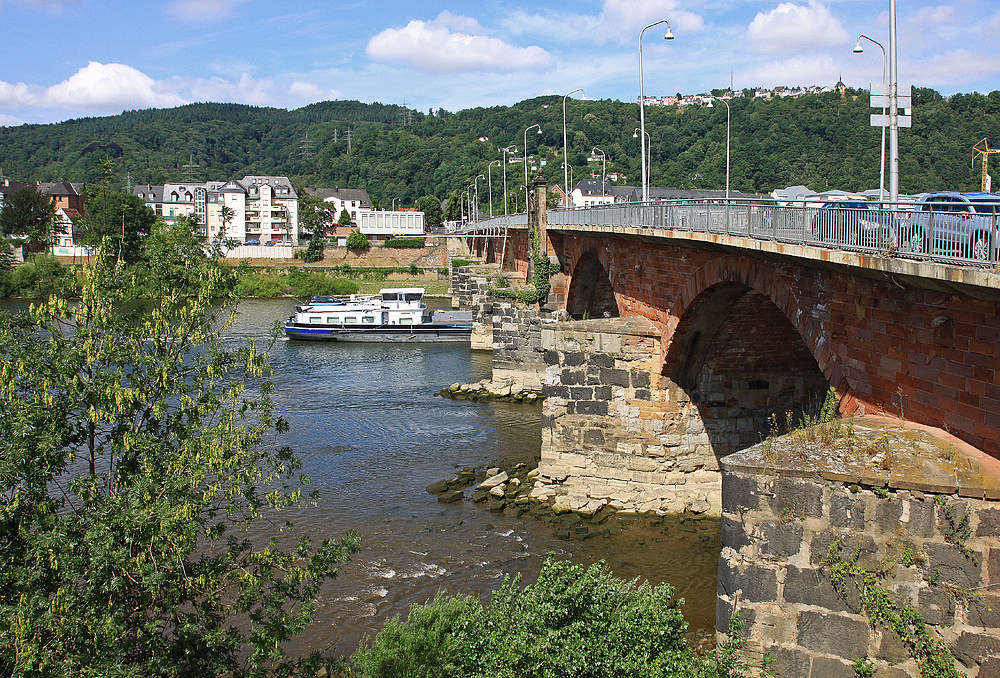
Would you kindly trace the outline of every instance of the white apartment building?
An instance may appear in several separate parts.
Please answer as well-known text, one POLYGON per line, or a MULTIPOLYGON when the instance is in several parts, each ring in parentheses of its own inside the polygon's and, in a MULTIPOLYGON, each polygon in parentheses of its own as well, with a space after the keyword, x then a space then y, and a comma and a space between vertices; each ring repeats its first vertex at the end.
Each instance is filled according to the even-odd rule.
POLYGON ((200 235, 209 240, 226 238, 243 243, 264 244, 298 244, 298 196, 288 177, 251 175, 237 181, 188 184, 139 185, 133 191, 169 224, 178 217, 194 214, 198 216, 200 235), (231 210, 228 219, 223 219, 223 206, 231 210))
POLYGON ((325 202, 333 203, 333 210, 332 225, 337 223, 343 210, 347 210, 355 224, 360 223, 360 214, 365 211, 371 211, 373 207, 370 197, 365 189, 343 189, 338 187, 328 188, 306 187, 306 191, 309 195, 320 198, 325 202))

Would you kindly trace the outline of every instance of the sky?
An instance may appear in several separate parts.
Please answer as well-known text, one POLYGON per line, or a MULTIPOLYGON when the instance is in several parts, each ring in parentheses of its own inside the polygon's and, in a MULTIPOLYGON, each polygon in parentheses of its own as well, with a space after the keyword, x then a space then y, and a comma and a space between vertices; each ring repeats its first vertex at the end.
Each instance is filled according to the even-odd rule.
MULTIPOLYGON (((851 52, 861 33, 889 48, 889 1, 845 0, 581 0, 543 4, 518 0, 337 0, 325 2, 291 0, 0 0, 0 126, 56 122, 72 118, 118 114, 124 110, 171 107, 194 102, 231 102, 294 109, 319 101, 339 99, 404 105, 422 112, 508 105, 540 95, 573 93, 573 98, 636 100, 639 92, 639 34, 646 25, 666 18, 675 39, 664 41, 665 24, 647 29, 642 37, 643 83, 646 96, 700 93, 711 89, 835 84, 841 77, 848 86, 867 88, 883 79, 884 59, 878 45, 862 40, 863 54, 851 52)), ((899 81, 949 94, 1000 89, 1000 0, 896 0, 899 81)))

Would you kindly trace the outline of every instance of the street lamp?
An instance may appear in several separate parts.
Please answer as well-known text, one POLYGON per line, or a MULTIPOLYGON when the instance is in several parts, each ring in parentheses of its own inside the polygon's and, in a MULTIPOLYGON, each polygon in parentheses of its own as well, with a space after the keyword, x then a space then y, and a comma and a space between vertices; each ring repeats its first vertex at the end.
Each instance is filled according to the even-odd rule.
POLYGON ((398 198, 393 198, 392 201, 392 206, 389 211, 391 212, 395 212, 396 210, 396 201, 400 199, 398 198))
POLYGON ((599 151, 602 157, 602 194, 603 196, 606 189, 606 153, 601 149, 594 147, 592 151, 592 155, 596 155, 599 151))
POLYGON ((527 151, 527 132, 534 128, 538 128, 537 134, 541 134, 542 132, 540 124, 535 124, 528 127, 524 130, 524 149, 523 147, 524 155, 524 178, 526 201, 526 214, 528 207, 528 179, 527 160, 528 156, 527 151))
POLYGON ((563 110, 563 122, 564 152, 563 161, 564 167, 564 194, 566 198, 566 206, 569 206, 568 201, 569 189, 568 184, 569 180, 568 175, 568 147, 567 134, 566 111, 566 100, 568 96, 576 92, 581 92, 585 98, 586 94, 582 88, 578 88, 569 92, 563 96, 562 106, 563 110))
POLYGON ((898 202, 898 181, 899 167, 898 144, 898 76, 897 53, 896 16, 896 0, 890 0, 890 32, 889 49, 890 109, 889 113, 890 133, 890 201, 894 203, 898 202))
MULTIPOLYGON (((888 65, 888 59, 885 48, 882 44, 866 35, 860 34, 856 44, 852 51, 859 54, 864 51, 861 45, 862 38, 876 45, 882 50, 884 59, 883 68, 883 85, 886 84, 888 65)), ((884 201, 885 171, 885 125, 881 125, 880 164, 880 202, 884 201)), ((886 112, 883 107, 883 116, 886 112)))
POLYGON ((488 167, 488 176, 487 174, 488 182, 489 210, 489 214, 491 219, 493 218, 492 199, 492 192, 491 171, 492 165, 495 164, 501 165, 502 164, 500 160, 489 162, 488 167))
POLYGON ((478 186, 478 179, 487 178, 482 175, 478 175, 474 180, 475 198, 475 206, 478 212, 479 211, 479 207, 480 201, 479 203, 478 186))
POLYGON ((507 155, 510 153, 517 153, 517 147, 512 145, 501 149, 503 161, 504 192, 504 213, 506 217, 508 214, 508 204, 507 181, 507 175, 506 168, 508 164, 508 160, 507 155))
POLYGON ((640 125, 643 135, 640 139, 642 172, 643 194, 643 202, 648 202, 648 180, 646 168, 646 154, 645 135, 644 112, 644 96, 643 79, 642 56, 642 36, 645 30, 651 27, 661 24, 667 24, 667 32, 664 36, 664 40, 672 40, 674 37, 671 31, 669 22, 665 19, 650 24, 646 26, 640 31, 638 41, 639 67, 640 107, 640 125))
POLYGON ((731 111, 730 106, 726 100, 713 96, 709 101, 707 105, 709 108, 713 107, 712 103, 712 99, 719 101, 725 104, 727 108, 727 122, 726 165, 726 199, 727 205, 730 197, 730 131, 731 111))
MULTIPOLYGON (((650 157, 647 160, 647 164, 646 169, 651 175, 651 138, 649 132, 643 132, 643 137, 646 141, 646 146, 650 153, 649 152, 650 157)), ((640 136, 640 128, 635 128, 633 135, 633 138, 638 139, 640 136)))

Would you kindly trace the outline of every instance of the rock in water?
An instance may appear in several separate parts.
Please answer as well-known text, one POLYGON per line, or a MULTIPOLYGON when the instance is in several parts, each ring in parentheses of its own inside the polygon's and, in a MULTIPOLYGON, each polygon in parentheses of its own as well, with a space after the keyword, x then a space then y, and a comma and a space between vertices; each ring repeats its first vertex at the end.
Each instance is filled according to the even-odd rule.
POLYGON ((438 495, 438 502, 445 504, 455 503, 463 498, 464 492, 460 487, 455 489, 446 491, 438 495))
POLYGON ((432 494, 439 494, 446 491, 448 488, 448 482, 445 480, 441 480, 425 487, 426 491, 432 494))

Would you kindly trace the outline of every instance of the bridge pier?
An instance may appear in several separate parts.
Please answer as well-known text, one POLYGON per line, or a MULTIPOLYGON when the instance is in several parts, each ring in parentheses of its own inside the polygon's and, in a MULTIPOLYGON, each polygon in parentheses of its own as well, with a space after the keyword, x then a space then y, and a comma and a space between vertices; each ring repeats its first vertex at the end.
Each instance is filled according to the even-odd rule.
POLYGON ((607 503, 623 511, 638 512, 719 514, 721 509, 721 479, 716 454, 697 408, 673 382, 661 376, 660 332, 654 324, 639 317, 555 323, 543 326, 541 336, 547 366, 544 387, 542 446, 539 476, 533 495, 584 512, 594 512, 607 503))

